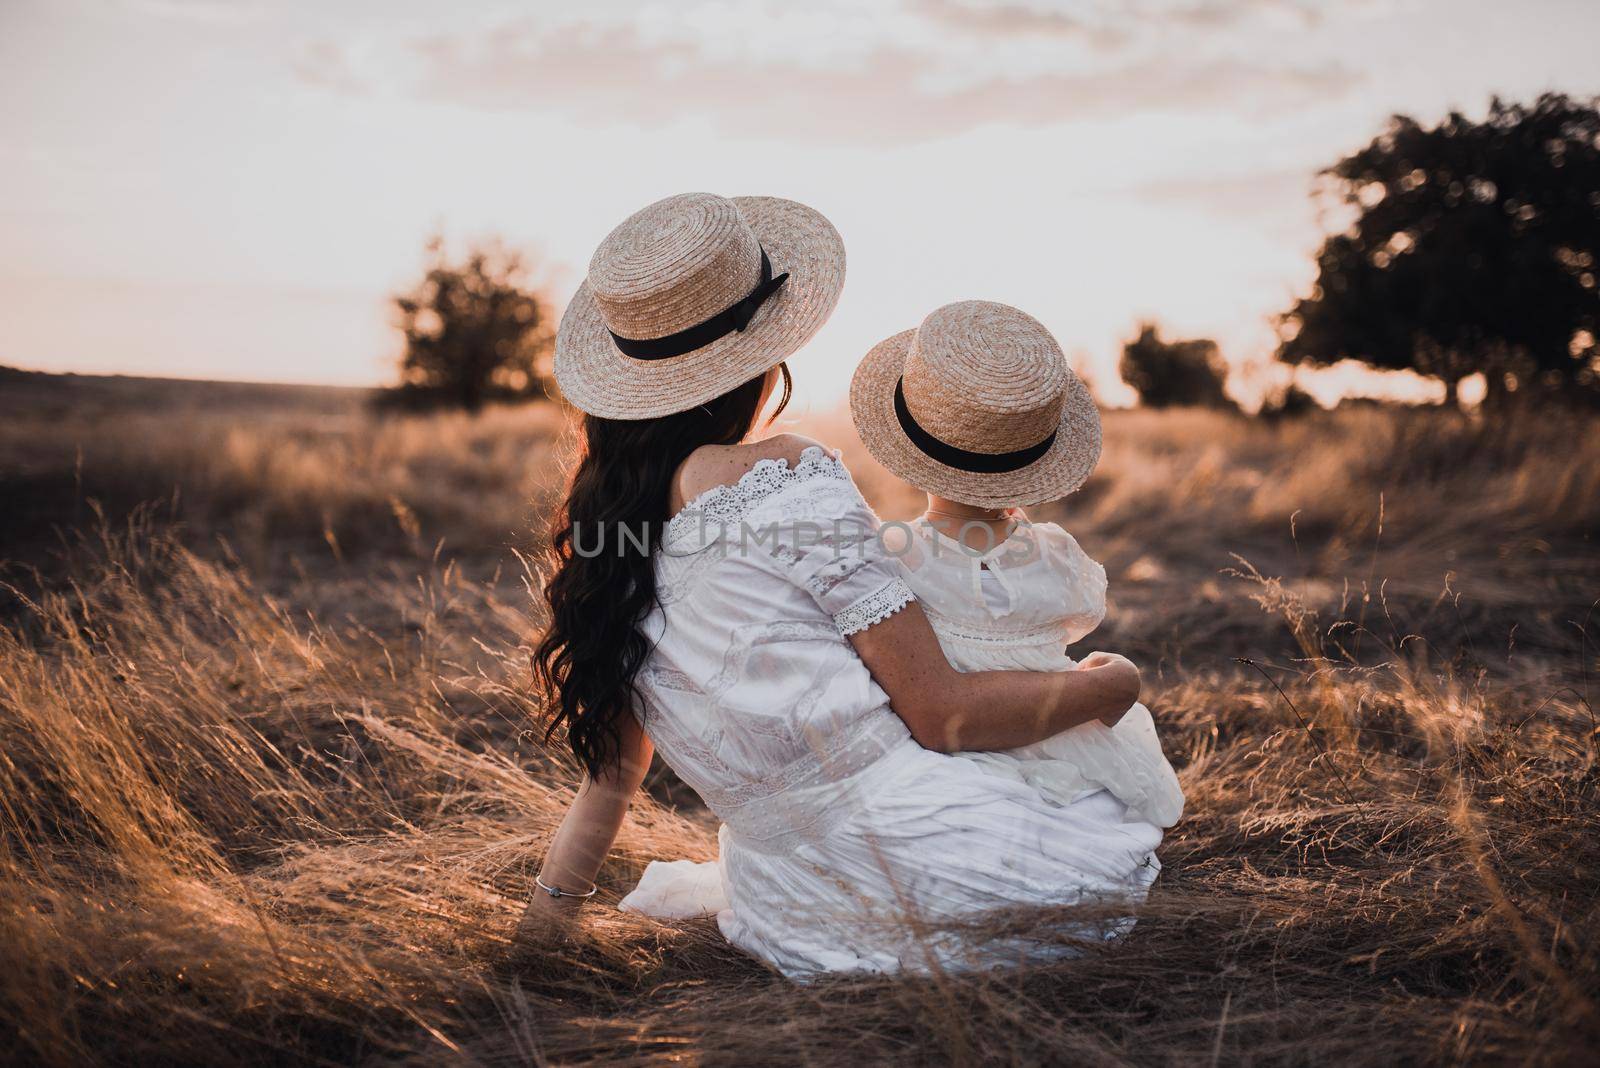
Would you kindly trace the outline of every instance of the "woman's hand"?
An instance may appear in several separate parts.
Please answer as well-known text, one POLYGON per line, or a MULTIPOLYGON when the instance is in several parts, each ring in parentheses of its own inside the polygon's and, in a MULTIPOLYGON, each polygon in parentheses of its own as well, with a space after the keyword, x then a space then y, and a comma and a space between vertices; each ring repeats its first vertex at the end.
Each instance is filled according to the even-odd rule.
POLYGON ((572 948, 578 940, 579 920, 577 913, 584 899, 567 897, 555 898, 542 891, 535 891, 519 920, 505 957, 505 965, 513 973, 530 971, 570 958, 572 948))
POLYGON ((524 956, 537 949, 561 945, 571 941, 577 928, 577 912, 585 899, 576 897, 553 897, 539 889, 533 894, 520 919, 513 940, 513 953, 524 956))
POLYGON ((1135 671, 1139 670, 1127 658, 1115 653, 1097 651, 1089 654, 1077 663, 1080 669, 1091 669, 1109 665, 1118 664, 1123 665, 1135 671))
POLYGON ((1142 688, 1142 679, 1139 669, 1130 660, 1118 654, 1098 651, 1090 654, 1079 662, 1079 670, 1100 672, 1132 695, 1127 706, 1114 713, 1101 714, 1098 718, 1108 726, 1114 726, 1138 699, 1142 688))

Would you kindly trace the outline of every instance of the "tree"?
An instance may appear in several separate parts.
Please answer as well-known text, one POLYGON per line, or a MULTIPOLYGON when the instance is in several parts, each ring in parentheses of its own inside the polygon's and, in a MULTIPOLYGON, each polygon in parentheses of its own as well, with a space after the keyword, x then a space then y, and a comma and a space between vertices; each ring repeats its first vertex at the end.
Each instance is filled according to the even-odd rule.
POLYGON ((453 403, 475 412, 489 399, 540 396, 549 394, 546 364, 552 348, 554 315, 545 297, 527 285, 527 268, 520 254, 493 243, 472 248, 460 264, 449 261, 441 238, 435 237, 427 245, 429 261, 425 276, 415 289, 394 298, 406 347, 401 359, 402 393, 413 401, 453 403))
POLYGON ((1320 406, 1311 395, 1294 382, 1290 382, 1264 399, 1257 413, 1257 417, 1268 422, 1275 422, 1303 417, 1319 410, 1320 406))
POLYGON ((1156 323, 1140 323, 1138 337, 1124 345, 1119 369, 1122 379, 1137 391, 1144 407, 1196 406, 1235 410, 1235 404, 1225 391, 1227 368, 1214 341, 1206 339, 1162 341, 1156 323))
POLYGON ((1492 407, 1519 389, 1600 397, 1596 342, 1600 313, 1596 258, 1600 253, 1600 116, 1594 105, 1547 93, 1530 107, 1493 100, 1486 120, 1476 123, 1455 112, 1432 129, 1400 115, 1372 143, 1322 172, 1356 218, 1346 231, 1327 237, 1317 257, 1319 275, 1311 292, 1284 315, 1279 360, 1327 365, 1350 357, 1381 369, 1410 369, 1442 379, 1452 404, 1461 378, 1483 371, 1492 407))

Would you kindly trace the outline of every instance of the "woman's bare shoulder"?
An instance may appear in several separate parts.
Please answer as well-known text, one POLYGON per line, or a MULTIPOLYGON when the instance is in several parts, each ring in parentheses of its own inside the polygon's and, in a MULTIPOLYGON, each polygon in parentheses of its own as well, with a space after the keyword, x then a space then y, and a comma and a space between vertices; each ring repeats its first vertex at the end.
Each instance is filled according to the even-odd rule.
POLYGON ((764 460, 784 460, 794 467, 806 450, 813 447, 827 449, 823 444, 803 435, 784 433, 756 441, 734 445, 709 445, 698 448, 681 464, 675 481, 673 506, 677 508, 716 487, 734 483, 758 463, 764 460))

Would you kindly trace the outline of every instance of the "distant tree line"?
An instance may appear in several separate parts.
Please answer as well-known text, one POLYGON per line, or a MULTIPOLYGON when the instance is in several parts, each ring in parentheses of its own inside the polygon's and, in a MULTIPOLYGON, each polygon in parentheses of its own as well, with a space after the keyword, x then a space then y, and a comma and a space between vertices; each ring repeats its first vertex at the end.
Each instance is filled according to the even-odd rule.
MULTIPOLYGON (((1432 127, 1398 115, 1374 141, 1321 173, 1354 218, 1347 228, 1323 240, 1313 288, 1280 317, 1279 361, 1295 366, 1329 365, 1349 358, 1383 370, 1410 370, 1440 379, 1453 406, 1462 379, 1482 373, 1491 411, 1517 398, 1600 404, 1600 116, 1595 103, 1547 93, 1530 106, 1493 100, 1483 122, 1454 113, 1432 127)), ((405 345, 393 402, 411 406, 449 404, 475 410, 490 400, 554 396, 549 365, 557 317, 547 298, 530 284, 523 257, 497 244, 475 247, 457 262, 433 239, 423 280, 394 300, 405 345)), ((1227 367, 1215 343, 1205 339, 1164 340, 1151 322, 1124 346, 1120 372, 1148 406, 1236 407, 1225 391, 1227 367)), ((1307 407, 1308 397, 1292 389, 1273 402, 1284 413, 1307 407)))
MULTIPOLYGON (((1407 116, 1396 116, 1376 139, 1321 173, 1354 218, 1347 228, 1326 238, 1317 255, 1318 274, 1311 290, 1282 316, 1278 360, 1296 366, 1327 366, 1349 358, 1381 370, 1410 370, 1439 379, 1453 408, 1462 379, 1482 373, 1488 410, 1502 409, 1517 400, 1600 406, 1600 116, 1595 103, 1547 93, 1530 106, 1494 100, 1481 123, 1455 113, 1430 128, 1407 116)), ((1142 324, 1139 336, 1124 347, 1122 375, 1148 406, 1224 406, 1225 365, 1209 340, 1162 341, 1152 324, 1142 324)), ((1307 408, 1309 399, 1293 387, 1270 403, 1279 415, 1307 408)))

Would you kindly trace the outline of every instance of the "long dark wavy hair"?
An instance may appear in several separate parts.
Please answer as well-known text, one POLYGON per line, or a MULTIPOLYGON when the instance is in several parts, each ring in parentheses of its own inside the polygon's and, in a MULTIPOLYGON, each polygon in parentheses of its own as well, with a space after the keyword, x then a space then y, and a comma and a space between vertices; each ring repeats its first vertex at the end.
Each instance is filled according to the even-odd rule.
MULTIPOLYGON (((534 676, 548 707, 547 741, 562 729, 573 754, 592 778, 614 769, 619 755, 621 716, 632 714, 638 701, 634 678, 652 649, 638 626, 657 603, 653 560, 670 517, 672 480, 683 461, 701 445, 738 443, 751 431, 760 413, 764 374, 708 402, 681 413, 636 422, 584 416, 581 451, 563 507, 552 519, 549 546, 550 569, 544 593, 549 609, 549 624, 533 655, 534 676)), ((775 420, 790 400, 792 381, 786 364, 780 364, 783 394, 771 418, 775 420)))

